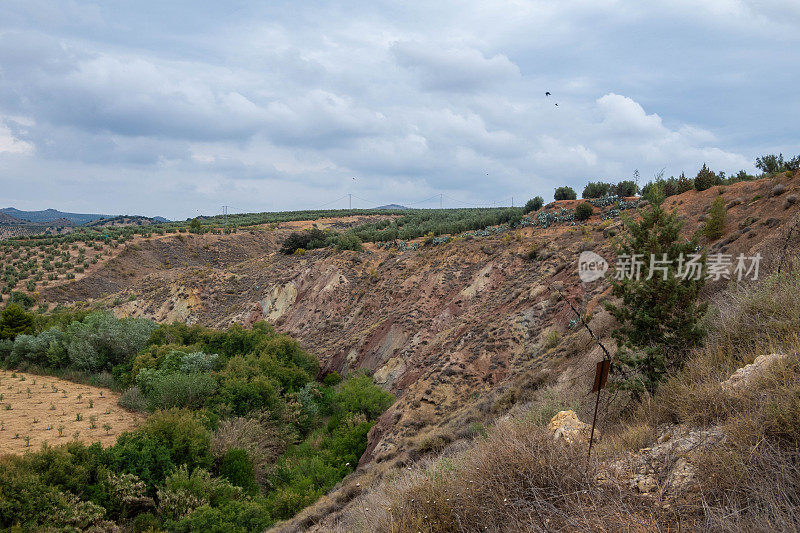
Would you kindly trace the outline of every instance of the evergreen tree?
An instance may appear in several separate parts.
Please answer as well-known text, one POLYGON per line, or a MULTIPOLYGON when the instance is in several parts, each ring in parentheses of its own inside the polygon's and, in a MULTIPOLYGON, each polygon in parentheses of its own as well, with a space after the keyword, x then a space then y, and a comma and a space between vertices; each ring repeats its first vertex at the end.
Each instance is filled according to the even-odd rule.
POLYGON ((694 180, 695 189, 699 191, 703 191, 708 189, 713 186, 720 184, 719 177, 714 172, 709 169, 705 163, 704 163, 694 180))
POLYGON ((189 225, 189 231, 193 233, 201 233, 202 231, 202 225, 198 218, 196 217, 191 220, 191 221, 189 225))
POLYGON ((708 217, 703 227, 703 232, 709 240, 714 240, 722 236, 724 228, 726 216, 726 209, 723 198, 719 195, 712 203, 708 217))
POLYGON ((639 189, 638 185, 632 180, 622 180, 617 185, 612 188, 612 193, 618 196, 623 197, 630 197, 634 196, 638 193, 639 189))
MULTIPOLYGON (((680 277, 688 270, 686 265, 690 255, 697 253, 697 241, 682 239, 680 233, 682 224, 675 212, 667 212, 662 206, 664 198, 661 188, 657 186, 649 194, 650 208, 642 213, 641 220, 624 219, 628 231, 617 248, 618 257, 629 259, 635 256, 642 262, 640 275, 616 276, 612 283, 612 294, 621 300, 618 305, 606 304, 607 308, 621 324, 614 334, 619 347, 617 358, 624 377, 616 383, 618 387, 632 391, 636 397, 647 391, 652 393, 668 371, 680 368, 690 348, 696 345, 703 337, 699 322, 706 309, 706 304, 698 302, 699 292, 704 283, 705 258, 701 257, 697 262, 701 265, 699 280, 690 276, 680 277), (662 263, 651 262, 651 257, 662 263)), ((635 268, 625 273, 635 274, 635 268)))
POLYGON ((30 334, 33 330, 33 316, 27 312, 20 306, 16 304, 11 304, 0 313, 0 339, 9 339, 13 340, 18 334, 30 334))

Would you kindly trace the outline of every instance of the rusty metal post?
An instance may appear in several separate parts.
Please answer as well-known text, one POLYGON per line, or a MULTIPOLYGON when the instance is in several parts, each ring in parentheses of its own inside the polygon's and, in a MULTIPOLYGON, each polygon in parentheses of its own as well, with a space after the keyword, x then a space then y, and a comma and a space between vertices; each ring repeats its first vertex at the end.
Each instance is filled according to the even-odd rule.
POLYGON ((597 418, 599 404, 601 391, 603 389, 598 388, 593 418, 588 449, 587 460, 590 460, 592 447, 597 418))

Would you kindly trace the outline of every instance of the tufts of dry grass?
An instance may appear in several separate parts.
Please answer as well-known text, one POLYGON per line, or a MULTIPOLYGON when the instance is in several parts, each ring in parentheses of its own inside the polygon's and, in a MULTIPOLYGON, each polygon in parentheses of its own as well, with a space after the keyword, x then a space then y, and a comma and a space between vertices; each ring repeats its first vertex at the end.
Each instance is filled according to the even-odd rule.
POLYGON ((800 530, 800 290, 800 269, 794 268, 748 288, 731 290, 708 321, 709 333, 705 346, 693 353, 682 370, 670 377, 654 396, 631 408, 613 406, 605 420, 604 437, 591 464, 587 464, 585 447, 554 443, 543 425, 570 400, 558 389, 549 387, 538 390, 529 404, 512 408, 513 418, 496 423, 484 438, 473 440, 460 451, 451 443, 440 457, 388 473, 347 505, 334 526, 337 531, 443 532, 460 531, 770 531, 800 530), (698 497, 662 504, 633 493, 624 482, 601 479, 602 462, 653 444, 665 423, 701 428, 713 426, 723 429, 727 436, 720 445, 696 451, 693 460, 700 487, 698 497), (741 388, 723 390, 720 384, 736 370, 764 353, 784 353, 788 355, 741 388))
POLYGON ((487 438, 477 440, 465 451, 427 463, 421 467, 397 472, 366 493, 344 513, 336 527, 336 531, 387 531, 391 532, 448 531, 597 531, 607 530, 650 531, 668 528, 678 518, 667 511, 654 509, 643 499, 612 484, 597 482, 597 463, 587 464, 585 447, 554 443, 550 434, 538 424, 530 421, 509 422, 496 425, 487 438))
POLYGON ((704 529, 715 531, 784 531, 800 529, 800 290, 800 271, 795 264, 792 270, 770 277, 757 286, 730 292, 719 313, 710 323, 710 334, 705 347, 693 355, 681 373, 672 378, 660 388, 652 402, 641 407, 638 414, 652 426, 665 421, 678 422, 697 427, 716 425, 722 428, 727 436, 723 444, 701 451, 697 461, 704 513, 704 529), (719 385, 738 368, 750 363, 760 354, 781 353, 788 356, 762 371, 743 387, 725 390, 719 385))

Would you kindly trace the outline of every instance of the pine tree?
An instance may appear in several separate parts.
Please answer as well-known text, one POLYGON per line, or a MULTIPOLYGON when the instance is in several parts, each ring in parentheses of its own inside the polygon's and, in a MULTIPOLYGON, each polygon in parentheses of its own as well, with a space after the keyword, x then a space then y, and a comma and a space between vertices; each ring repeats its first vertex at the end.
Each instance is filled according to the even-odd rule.
POLYGON ((18 334, 28 334, 32 333, 33 323, 33 316, 25 311, 22 307, 16 304, 11 304, 0 312, 0 339, 9 339, 13 340, 18 334))
POLYGON ((645 391, 652 392, 669 371, 680 367, 691 348, 700 342, 703 333, 699 321, 706 309, 706 304, 698 302, 699 292, 704 283, 705 257, 698 260, 702 267, 700 279, 691 279, 695 276, 679 277, 685 270, 690 254, 697 254, 697 239, 687 240, 679 236, 682 224, 675 212, 667 212, 662 206, 664 197, 660 187, 655 187, 649 196, 650 206, 637 222, 627 217, 625 221, 628 232, 623 237, 617 249, 618 257, 630 258, 639 253, 642 263, 640 276, 626 276, 612 281, 612 294, 621 300, 617 305, 608 303, 606 307, 621 325, 613 334, 618 344, 618 367, 625 375, 615 383, 619 388, 631 390, 636 398, 645 391), (666 258, 665 262, 651 264, 651 257, 660 262, 666 258))
POLYGON ((703 191, 708 189, 713 186, 720 184, 719 176, 708 168, 706 164, 704 163, 694 180, 695 189, 699 191, 703 191))
POLYGON ((705 236, 710 240, 715 240, 722 236, 726 218, 726 209, 723 198, 719 195, 712 203, 707 219, 702 229, 705 236))

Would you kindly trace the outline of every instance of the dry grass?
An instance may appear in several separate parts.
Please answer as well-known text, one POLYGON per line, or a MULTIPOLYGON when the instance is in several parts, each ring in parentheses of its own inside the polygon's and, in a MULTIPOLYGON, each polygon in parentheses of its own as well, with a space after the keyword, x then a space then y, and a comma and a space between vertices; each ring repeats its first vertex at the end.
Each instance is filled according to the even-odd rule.
POLYGON ((641 407, 638 416, 653 425, 667 421, 699 426, 719 425, 728 437, 722 445, 702 451, 697 461, 705 518, 704 528, 711 531, 800 531, 800 341, 800 271, 795 264, 793 269, 765 280, 758 286, 730 292, 710 324, 710 334, 706 345, 689 360, 684 370, 661 387, 652 402, 641 407), (759 354, 782 353, 789 356, 759 373, 747 386, 725 391, 720 385, 735 369, 752 362, 759 354))
POLYGON ((336 527, 337 531, 387 531, 391 532, 448 531, 645 531, 669 530, 679 517, 668 511, 654 509, 646 500, 610 484, 598 483, 596 463, 587 464, 584 446, 557 445, 546 430, 534 422, 506 422, 494 427, 488 438, 476 440, 468 449, 411 470, 398 472, 362 496, 343 516, 336 527))
POLYGON ((106 445, 113 444, 122 432, 133 429, 144 417, 124 410, 117 405, 119 394, 107 389, 74 383, 53 377, 0 370, 0 425, 0 453, 22 453, 27 450, 37 450, 44 441, 52 445, 76 439, 85 443, 100 442, 106 445))
POLYGON ((239 417, 221 421, 215 431, 211 442, 213 454, 217 457, 223 457, 230 449, 245 449, 253 463, 257 482, 266 484, 270 468, 293 440, 298 438, 287 429, 288 425, 280 426, 265 415, 259 418, 249 418, 239 417))
POLYGON ((532 403, 512 409, 513 418, 494 425, 486 437, 449 445, 441 457, 388 473, 351 503, 336 520, 335 531, 445 532, 454 531, 800 531, 800 290, 800 270, 796 268, 744 290, 733 290, 719 305, 719 313, 709 318, 709 336, 704 347, 696 351, 683 368, 664 383, 655 396, 632 408, 614 407, 606 419, 604 439, 597 448, 597 458, 587 465, 585 447, 556 444, 543 427, 553 412, 564 407, 566 398, 553 388, 538 390, 532 403), (728 436, 720 445, 697 452, 694 457, 700 493, 696 499, 674 501, 667 505, 635 495, 624 483, 598 481, 599 463, 653 444, 665 422, 692 427, 720 426, 728 436), (777 352, 790 355, 741 388, 724 391, 720 385, 738 368, 753 361, 757 355, 777 352))

